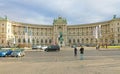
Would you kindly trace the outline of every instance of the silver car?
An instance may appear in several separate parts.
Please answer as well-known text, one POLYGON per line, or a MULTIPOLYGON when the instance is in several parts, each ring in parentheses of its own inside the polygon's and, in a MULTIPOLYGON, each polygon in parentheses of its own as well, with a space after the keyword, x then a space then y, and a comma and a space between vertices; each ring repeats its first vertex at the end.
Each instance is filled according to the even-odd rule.
POLYGON ((14 50, 11 54, 11 56, 16 57, 21 57, 25 56, 25 54, 24 50, 14 50))

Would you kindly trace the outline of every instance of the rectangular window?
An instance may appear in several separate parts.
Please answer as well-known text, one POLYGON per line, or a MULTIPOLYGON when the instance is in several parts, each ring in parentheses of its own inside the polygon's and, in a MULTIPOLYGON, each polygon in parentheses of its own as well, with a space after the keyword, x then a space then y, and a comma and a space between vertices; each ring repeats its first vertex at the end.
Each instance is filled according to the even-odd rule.
POLYGON ((119 23, 116 24, 119 25, 119 23))
POLYGON ((118 39, 120 36, 120 34, 118 34, 118 39))
POLYGON ((10 32, 8 28, 8 34, 10 32))
POLYGON ((2 33, 4 33, 4 28, 2 28, 2 33))
POLYGON ((2 40, 2 43, 4 43, 4 40, 2 40))
POLYGON ((111 28, 111 32, 113 32, 113 28, 111 28))
POLYGON ((120 40, 118 40, 118 43, 120 43, 120 40))
POLYGON ((117 32, 120 32, 120 28, 119 26, 119 31, 117 32))
POLYGON ((4 24, 1 25, 4 26, 4 24))

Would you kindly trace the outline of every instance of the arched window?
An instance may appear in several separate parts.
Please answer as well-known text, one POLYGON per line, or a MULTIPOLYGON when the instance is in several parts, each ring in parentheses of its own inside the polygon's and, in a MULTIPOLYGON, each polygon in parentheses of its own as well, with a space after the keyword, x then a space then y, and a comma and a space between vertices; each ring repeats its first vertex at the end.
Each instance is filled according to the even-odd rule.
POLYGON ((96 44, 98 42, 97 38, 96 40, 95 38, 96 44))
POLYGON ((23 43, 25 43, 25 39, 23 39, 23 43))
POLYGON ((78 38, 77 40, 78 44, 80 41, 78 38))
POLYGON ((41 39, 41 43, 43 43, 43 39, 41 39))
POLYGON ((82 43, 84 43, 84 39, 82 37, 82 43))
POLYGON ((25 32, 23 30, 23 35, 25 35, 25 32))
POLYGON ((36 40, 32 39, 33 44, 36 42, 34 41, 36 40))
POLYGON ((71 39, 69 39, 69 43, 71 43, 71 39))
POLYGON ((28 43, 30 43, 30 39, 28 39, 28 43))
POLYGON ((118 40, 118 43, 120 43, 120 40, 118 40))
POLYGON ((88 38, 86 38, 86 42, 88 43, 88 38))
POLYGON ((4 40, 2 40, 2 43, 4 43, 4 40))
POLYGON ((92 37, 90 42, 92 43, 93 41, 92 37))
POLYGON ((20 37, 18 40, 19 44, 21 41, 20 37))
POLYGON ((86 41, 88 41, 88 38, 86 38, 86 41))
POLYGON ((47 43, 47 39, 46 38, 45 43, 47 43))
POLYGON ((75 39, 73 39, 73 43, 75 43, 75 39))
POLYGON ((50 38, 49 41, 50 44, 52 42, 50 38))
POLYGON ((108 39, 105 39, 105 42, 108 42, 108 39))
POLYGON ((39 44, 39 39, 37 39, 37 44, 39 44))

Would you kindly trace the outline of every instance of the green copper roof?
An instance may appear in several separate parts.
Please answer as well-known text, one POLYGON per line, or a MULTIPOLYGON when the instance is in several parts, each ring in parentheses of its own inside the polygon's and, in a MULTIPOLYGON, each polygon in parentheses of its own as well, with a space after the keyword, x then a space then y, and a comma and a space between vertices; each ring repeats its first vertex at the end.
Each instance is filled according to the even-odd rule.
POLYGON ((0 17, 0 20, 7 20, 7 16, 4 17, 6 18, 0 17))
POLYGON ((54 19, 53 24, 67 24, 67 23, 66 19, 65 19, 61 17, 56 18, 58 19, 54 19))
POLYGON ((0 17, 0 20, 4 20, 4 18, 2 17, 0 17))

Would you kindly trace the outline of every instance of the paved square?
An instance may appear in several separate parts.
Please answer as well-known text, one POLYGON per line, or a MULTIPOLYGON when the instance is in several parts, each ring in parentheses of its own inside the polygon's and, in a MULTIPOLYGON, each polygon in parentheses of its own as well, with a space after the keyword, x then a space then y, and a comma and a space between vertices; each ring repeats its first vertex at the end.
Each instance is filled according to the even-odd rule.
POLYGON ((84 60, 80 60, 79 52, 78 50, 78 55, 75 57, 73 53, 73 48, 67 47, 65 47, 60 50, 62 51, 56 52, 45 52, 37 50, 31 51, 26 51, 26 55, 27 56, 18 58, 14 57, 10 57, 0 58, 0 74, 120 74, 120 50, 114 49, 109 49, 95 50, 95 48, 91 47, 85 47, 85 49, 84 60))

